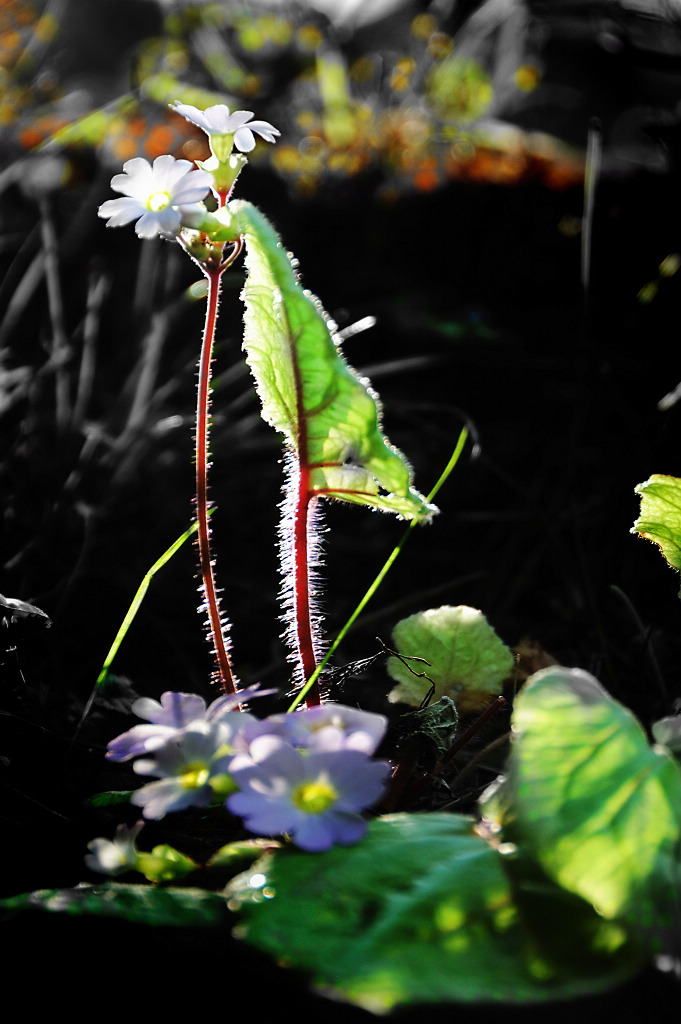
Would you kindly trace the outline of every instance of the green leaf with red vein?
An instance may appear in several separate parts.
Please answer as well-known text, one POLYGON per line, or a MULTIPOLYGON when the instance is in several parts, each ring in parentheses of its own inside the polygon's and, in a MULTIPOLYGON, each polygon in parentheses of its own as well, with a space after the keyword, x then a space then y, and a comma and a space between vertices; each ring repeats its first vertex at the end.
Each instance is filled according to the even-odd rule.
POLYGON ((301 466, 310 469, 310 497, 323 496, 393 512, 406 519, 428 518, 435 510, 413 486, 411 466, 382 433, 380 404, 368 381, 359 377, 343 358, 333 326, 318 300, 301 286, 294 264, 271 224, 257 208, 244 201, 233 201, 229 206, 232 222, 245 241, 248 276, 242 295, 245 305, 244 347, 262 405, 263 419, 286 436, 301 466))

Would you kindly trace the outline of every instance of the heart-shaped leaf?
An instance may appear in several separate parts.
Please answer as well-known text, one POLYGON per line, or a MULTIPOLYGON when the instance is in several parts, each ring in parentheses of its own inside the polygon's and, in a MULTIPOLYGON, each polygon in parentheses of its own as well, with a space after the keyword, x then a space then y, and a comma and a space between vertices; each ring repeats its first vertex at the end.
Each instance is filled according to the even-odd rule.
POLYGON ((681 835, 681 770, 665 748, 651 747, 641 725, 626 708, 611 698, 591 674, 576 668, 550 667, 532 675, 516 699, 512 721, 514 738, 505 787, 505 804, 511 808, 510 836, 537 859, 543 870, 561 886, 591 902, 605 918, 626 917, 634 922, 654 924, 675 908, 679 881, 678 845, 681 835))

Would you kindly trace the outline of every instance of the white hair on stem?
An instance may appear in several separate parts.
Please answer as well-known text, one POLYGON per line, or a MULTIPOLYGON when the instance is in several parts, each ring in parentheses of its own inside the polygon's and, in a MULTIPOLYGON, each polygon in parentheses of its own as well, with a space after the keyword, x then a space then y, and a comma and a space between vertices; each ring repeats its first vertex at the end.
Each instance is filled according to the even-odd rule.
MULTIPOLYGON (((281 516, 278 530, 279 536, 280 568, 282 582, 280 594, 283 611, 280 617, 285 626, 282 636, 289 648, 288 659, 295 667, 292 681, 296 688, 304 683, 299 635, 306 625, 297 622, 295 523, 300 469, 296 453, 287 447, 284 463, 285 481, 283 487, 284 498, 280 504, 281 516)), ((322 542, 325 531, 321 524, 321 498, 312 496, 307 508, 307 578, 310 630, 314 653, 318 664, 323 656, 322 617, 318 604, 320 585, 319 569, 323 564, 322 542)))

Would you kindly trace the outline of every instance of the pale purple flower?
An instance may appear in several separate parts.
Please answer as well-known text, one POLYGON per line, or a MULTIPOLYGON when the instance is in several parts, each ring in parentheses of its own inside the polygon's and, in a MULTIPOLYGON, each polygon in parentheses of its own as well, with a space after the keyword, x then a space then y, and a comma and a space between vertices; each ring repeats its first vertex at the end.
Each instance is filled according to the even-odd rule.
POLYGON ((207 707, 206 702, 200 695, 171 691, 164 692, 159 702, 151 698, 139 698, 132 706, 133 713, 151 723, 150 725, 137 725, 108 743, 107 759, 114 761, 124 761, 159 748, 171 737, 175 735, 195 721, 216 722, 235 715, 234 724, 243 726, 254 721, 251 715, 234 711, 237 707, 256 697, 270 695, 275 690, 262 690, 255 684, 234 694, 224 695, 216 699, 207 707))
MULTIPOLYGON (((235 752, 231 744, 238 726, 236 722, 224 718, 218 722, 195 721, 177 733, 154 751, 154 758, 139 760, 132 766, 137 774, 157 777, 159 781, 149 783, 133 794, 130 802, 143 808, 143 816, 147 819, 161 819, 166 813, 193 806, 206 807, 233 785, 227 775, 235 752)), ((236 719, 243 717, 238 713, 233 714, 236 719)))
POLYGON ((98 215, 108 221, 108 227, 119 227, 136 220, 135 229, 138 237, 151 238, 158 234, 177 235, 183 222, 183 212, 190 213, 196 211, 196 204, 203 200, 210 189, 212 180, 208 173, 197 169, 190 161, 174 159, 171 155, 161 155, 155 159, 153 165, 140 156, 124 162, 123 172, 114 176, 111 181, 112 190, 122 193, 124 198, 105 201, 99 208, 98 215))
POLYGON ((139 821, 130 828, 124 824, 117 826, 113 841, 100 837, 94 839, 86 845, 90 853, 85 856, 85 864, 91 870, 104 874, 115 876, 128 871, 137 869, 138 853, 135 846, 135 841, 143 826, 143 822, 139 821))
POLYGON ((367 825, 360 812, 370 807, 381 795, 390 769, 386 763, 372 760, 358 749, 315 749, 307 753, 298 750, 281 736, 263 735, 251 742, 249 755, 237 754, 231 762, 230 775, 240 791, 228 797, 226 804, 229 811, 243 818, 245 827, 254 834, 270 836, 288 833, 299 848, 317 852, 328 849, 336 843, 347 845, 357 842, 365 834, 367 825))
POLYGON ((243 153, 251 152, 255 147, 254 132, 267 142, 274 143, 280 132, 268 122, 256 120, 252 122, 253 112, 245 111, 235 111, 231 113, 226 105, 222 104, 211 106, 202 111, 192 105, 176 102, 169 106, 177 113, 200 128, 209 135, 233 135, 233 145, 243 153))
POLYGON ((374 754, 385 733, 388 719, 382 715, 331 702, 325 703, 288 714, 270 716, 267 721, 282 727, 282 733, 296 746, 314 749, 321 744, 324 749, 356 749, 368 755, 374 754))

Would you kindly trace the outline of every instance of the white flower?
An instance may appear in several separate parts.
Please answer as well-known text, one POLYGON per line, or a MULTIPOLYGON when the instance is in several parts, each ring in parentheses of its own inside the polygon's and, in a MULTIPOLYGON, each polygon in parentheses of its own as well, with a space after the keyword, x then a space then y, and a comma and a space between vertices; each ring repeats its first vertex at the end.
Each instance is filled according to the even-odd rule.
POLYGON ((233 145, 243 153, 252 152, 256 143, 254 132, 267 142, 274 143, 280 132, 267 121, 252 121, 253 112, 245 111, 235 111, 230 114, 229 108, 223 104, 208 107, 203 111, 191 105, 177 102, 169 106, 177 113, 200 128, 209 135, 234 135, 233 145))
POLYGON ((292 713, 268 716, 267 722, 277 727, 272 732, 278 731, 295 746, 314 749, 321 744, 324 749, 355 749, 369 755, 374 754, 386 731, 388 719, 382 715, 331 702, 321 704, 292 713))
POLYGON ((150 238, 158 234, 177 234, 183 222, 183 208, 188 207, 190 211, 205 197, 211 186, 212 179, 208 173, 196 169, 189 160, 175 160, 171 155, 161 155, 154 160, 153 166, 143 157, 132 158, 123 165, 123 172, 114 176, 111 181, 111 187, 125 197, 104 202, 99 208, 98 215, 108 221, 108 227, 119 227, 137 220, 135 228, 137 235, 142 238, 150 238))
POLYGON ((151 725, 136 725, 108 743, 107 759, 113 761, 124 761, 159 748, 170 738, 179 734, 188 726, 197 721, 217 722, 223 719, 243 726, 255 721, 249 713, 234 711, 238 706, 256 697, 269 696, 277 691, 271 690, 260 690, 258 683, 232 694, 223 695, 215 700, 206 708, 206 702, 201 696, 189 693, 167 691, 162 694, 160 703, 150 698, 139 698, 132 706, 132 710, 138 717, 147 719, 151 725))
POLYGON ((332 737, 327 735, 328 747, 320 735, 319 744, 308 753, 298 750, 284 738, 274 735, 262 735, 252 742, 249 755, 235 755, 229 772, 240 791, 228 797, 226 804, 229 811, 243 818, 246 829, 259 835, 290 833, 295 844, 303 849, 316 852, 326 850, 336 843, 347 845, 357 842, 366 833, 367 825, 360 813, 375 803, 383 791, 390 769, 387 763, 372 760, 360 750, 337 747, 332 737))
POLYGON ((100 837, 94 839, 87 844, 90 853, 84 857, 86 865, 89 869, 100 873, 114 876, 130 870, 137 870, 138 853, 135 846, 136 839, 143 826, 143 822, 139 821, 129 829, 125 824, 119 825, 116 829, 113 841, 100 837))
POLYGON ((195 721, 153 751, 154 758, 136 761, 133 767, 137 774, 157 777, 159 781, 149 783, 133 794, 131 801, 134 805, 142 807, 144 819, 161 819, 167 812, 181 810, 191 806, 205 807, 212 803, 216 795, 224 796, 233 786, 227 774, 234 754, 232 743, 239 726, 231 719, 244 717, 236 712, 215 722, 195 721))

